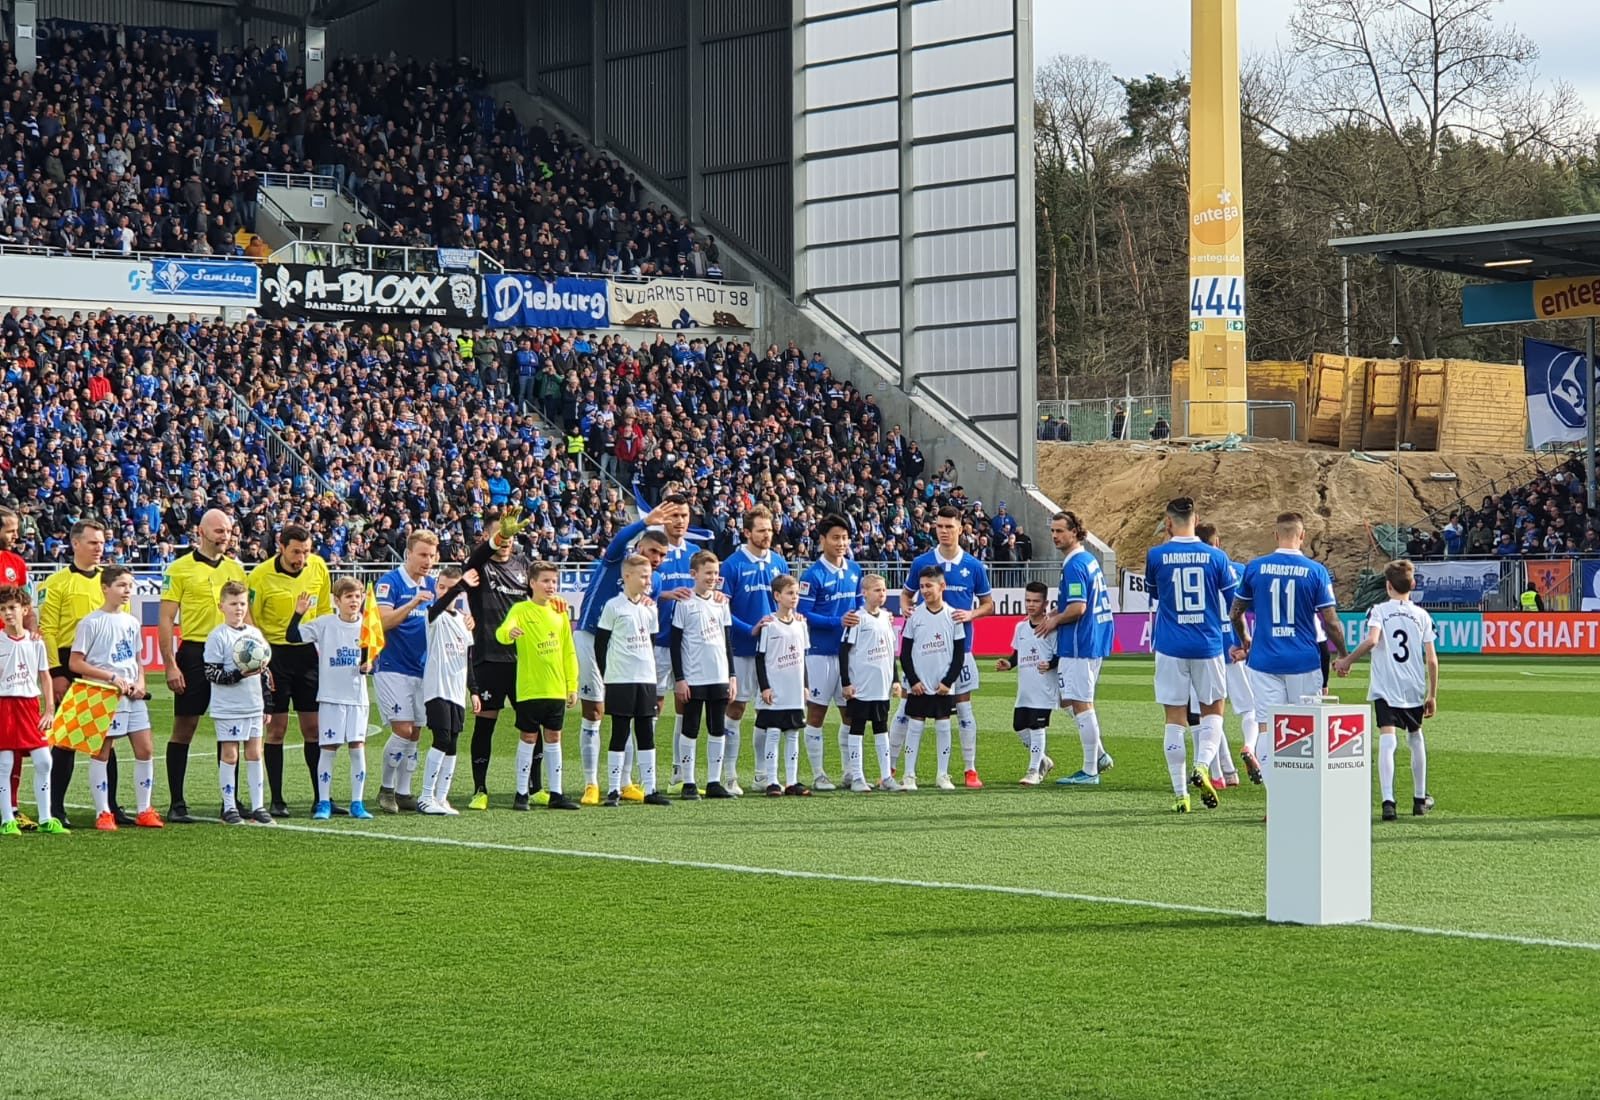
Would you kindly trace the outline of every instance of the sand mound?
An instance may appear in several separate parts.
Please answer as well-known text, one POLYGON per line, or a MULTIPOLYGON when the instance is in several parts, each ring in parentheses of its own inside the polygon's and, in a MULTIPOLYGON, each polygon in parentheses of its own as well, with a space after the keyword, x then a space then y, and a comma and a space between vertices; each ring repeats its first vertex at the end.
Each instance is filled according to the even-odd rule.
POLYGON ((1240 561, 1273 548, 1272 521, 1282 511, 1299 511, 1307 517, 1308 551, 1333 569, 1341 596, 1347 595, 1362 567, 1377 559, 1367 532, 1368 524, 1394 523, 1397 481, 1402 524, 1415 524, 1431 509, 1448 507, 1460 497, 1477 501, 1493 481, 1501 491, 1533 476, 1528 452, 1501 455, 1400 453, 1400 478, 1391 465, 1369 463, 1342 452, 1285 443, 1252 444, 1245 453, 1192 452, 1179 445, 1166 451, 1151 445, 1106 442, 1086 445, 1039 444, 1038 485, 1055 502, 1078 513, 1092 531, 1116 550, 1122 568, 1141 569, 1167 499, 1188 494, 1198 501, 1203 521, 1218 524, 1225 548, 1240 561), (1454 472, 1456 482, 1431 480, 1432 473, 1454 472))

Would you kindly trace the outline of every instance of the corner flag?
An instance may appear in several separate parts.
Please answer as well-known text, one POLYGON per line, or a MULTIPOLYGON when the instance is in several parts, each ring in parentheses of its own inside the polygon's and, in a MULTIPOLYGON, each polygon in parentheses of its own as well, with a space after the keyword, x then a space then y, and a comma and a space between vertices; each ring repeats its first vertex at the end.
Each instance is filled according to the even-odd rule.
POLYGON ((119 704, 119 693, 111 685, 76 679, 64 694, 47 736, 53 746, 87 754, 98 753, 111 727, 119 704))
POLYGON ((359 645, 366 650, 368 662, 375 662, 385 645, 385 637, 379 614, 372 583, 368 582, 367 586, 359 636, 359 645))

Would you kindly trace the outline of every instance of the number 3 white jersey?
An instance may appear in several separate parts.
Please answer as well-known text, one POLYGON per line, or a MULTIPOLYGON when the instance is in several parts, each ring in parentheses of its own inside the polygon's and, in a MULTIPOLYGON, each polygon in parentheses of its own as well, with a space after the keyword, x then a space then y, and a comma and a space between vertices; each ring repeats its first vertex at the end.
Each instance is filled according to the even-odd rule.
POLYGON ((1368 696, 1369 700, 1382 699, 1394 707, 1418 707, 1425 702, 1427 686, 1425 647, 1435 644, 1435 630, 1431 615, 1410 601, 1390 600, 1371 608, 1367 621, 1368 637, 1375 630, 1381 634, 1371 656, 1371 681, 1368 696))

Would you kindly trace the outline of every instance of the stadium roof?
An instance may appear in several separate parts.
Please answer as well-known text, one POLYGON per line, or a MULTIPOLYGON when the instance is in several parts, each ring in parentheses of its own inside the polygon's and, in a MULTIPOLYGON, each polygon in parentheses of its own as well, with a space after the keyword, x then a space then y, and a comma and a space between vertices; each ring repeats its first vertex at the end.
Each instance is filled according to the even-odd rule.
POLYGON ((1481 279, 1510 282, 1600 274, 1600 214, 1585 214, 1572 217, 1447 228, 1406 233, 1332 239, 1328 244, 1344 256, 1368 255, 1384 263, 1433 269, 1481 279))

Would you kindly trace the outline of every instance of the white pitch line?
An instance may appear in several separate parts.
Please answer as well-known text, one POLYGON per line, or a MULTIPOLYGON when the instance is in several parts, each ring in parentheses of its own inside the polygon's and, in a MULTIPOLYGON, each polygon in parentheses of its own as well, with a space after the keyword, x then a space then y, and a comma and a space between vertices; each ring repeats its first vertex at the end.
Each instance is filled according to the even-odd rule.
MULTIPOLYGON (((1004 895, 1210 915, 1265 919, 1265 913, 1180 903, 1091 895, 1030 887, 923 880, 755 866, 594 851, 366 831, 358 831, 279 823, 276 827, 288 831, 355 839, 364 839, 584 859, 794 879, 1004 895)), ((1351 925, 1375 930, 1491 942, 1600 952, 1600 943, 1369 921, 1351 925)))

